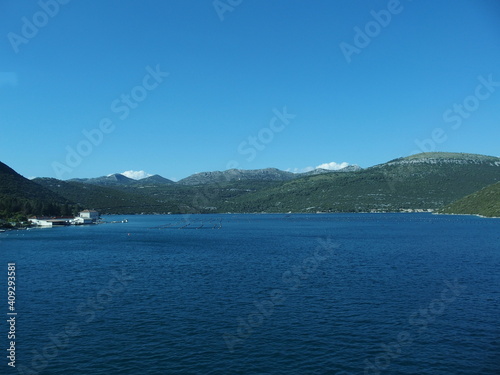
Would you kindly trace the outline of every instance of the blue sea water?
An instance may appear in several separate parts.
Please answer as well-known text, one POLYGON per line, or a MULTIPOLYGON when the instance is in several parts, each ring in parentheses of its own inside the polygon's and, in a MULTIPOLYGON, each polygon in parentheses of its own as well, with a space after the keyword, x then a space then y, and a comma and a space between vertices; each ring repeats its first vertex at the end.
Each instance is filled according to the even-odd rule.
MULTIPOLYGON (((302 374, 500 374, 500 220, 463 216, 439 216, 427 214, 321 214, 313 215, 200 215, 128 216, 129 223, 27 230, 0 233, 0 288, 2 288, 0 338, 4 354, 8 352, 7 262, 16 262, 16 368, 9 367, 7 358, 0 359, 0 374, 98 375, 103 374, 302 374)), ((108 221, 125 217, 106 217, 108 221)))

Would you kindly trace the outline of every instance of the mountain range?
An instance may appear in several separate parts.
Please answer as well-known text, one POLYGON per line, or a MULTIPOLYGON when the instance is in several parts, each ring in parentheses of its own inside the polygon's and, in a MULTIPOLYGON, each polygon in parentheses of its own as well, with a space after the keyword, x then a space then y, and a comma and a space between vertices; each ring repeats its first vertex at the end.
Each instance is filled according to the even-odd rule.
POLYGON ((119 173, 93 178, 70 179, 69 181, 84 183, 102 186, 144 186, 174 184, 185 185, 197 185, 226 182, 255 180, 264 181, 287 181, 305 176, 329 173, 351 172, 363 169, 356 165, 350 165, 339 170, 330 170, 318 168, 308 172, 300 173, 294 173, 273 168, 260 169, 256 170, 249 170, 231 169, 224 171, 203 172, 194 174, 183 179, 177 182, 172 181, 159 175, 155 175, 136 180, 119 173))
MULTIPOLYGON (((271 168, 256 170, 232 170, 198 173, 175 182, 157 175, 138 180, 134 180, 120 174, 87 179, 76 179, 63 181, 51 178, 37 178, 31 181, 19 175, 4 164, 0 164, 0 215, 6 216, 20 207, 13 203, 13 199, 37 202, 49 202, 62 211, 81 207, 97 209, 103 213, 116 214, 157 213, 296 212, 396 212, 418 210, 439 210, 449 207, 453 212, 453 203, 500 181, 500 158, 482 155, 457 153, 423 153, 389 161, 363 170, 355 165, 337 171, 319 170, 298 174, 271 168)), ((31 203, 19 211, 25 214, 38 214, 31 203)))
POLYGON ((123 175, 123 174, 116 173, 111 175, 94 178, 72 179, 68 180, 68 181, 84 183, 103 186, 110 186, 127 185, 142 186, 162 184, 173 184, 174 182, 161 176, 157 175, 150 176, 139 180, 132 179, 123 175))

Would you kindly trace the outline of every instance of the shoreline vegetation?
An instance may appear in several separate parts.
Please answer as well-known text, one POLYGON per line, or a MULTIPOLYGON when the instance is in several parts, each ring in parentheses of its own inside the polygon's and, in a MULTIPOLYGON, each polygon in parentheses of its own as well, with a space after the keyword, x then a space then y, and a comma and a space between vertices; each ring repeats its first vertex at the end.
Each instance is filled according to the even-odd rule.
POLYGON ((439 212, 449 214, 463 214, 476 215, 491 218, 496 218, 500 217, 500 182, 487 186, 450 204, 439 211, 439 212))
POLYGON ((28 180, 0 161, 0 228, 28 227, 27 221, 29 216, 50 216, 55 217, 73 215, 85 208, 99 211, 102 215, 163 214, 279 213, 373 213, 432 212, 438 214, 465 214, 483 217, 500 217, 500 158, 474 154, 431 152, 396 159, 364 169, 357 166, 334 171, 328 170, 316 170, 308 173, 296 174, 272 168, 257 170, 230 170, 222 172, 206 172, 195 174, 175 183, 158 175, 141 180, 133 180, 118 174, 90 179, 59 180, 52 178, 38 178, 28 180))

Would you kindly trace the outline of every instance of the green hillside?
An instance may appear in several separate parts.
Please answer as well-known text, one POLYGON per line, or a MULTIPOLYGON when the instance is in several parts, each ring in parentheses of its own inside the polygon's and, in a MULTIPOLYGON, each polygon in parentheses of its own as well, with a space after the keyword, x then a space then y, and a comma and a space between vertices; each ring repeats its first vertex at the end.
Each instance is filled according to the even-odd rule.
POLYGON ((117 186, 100 186, 92 184, 74 181, 63 181, 51 178, 38 178, 33 181, 54 192, 82 206, 95 209, 103 213, 123 214, 146 213, 197 213, 218 212, 217 208, 223 201, 256 191, 276 186, 277 182, 262 181, 240 182, 213 184, 201 186, 187 186, 172 184, 165 184, 162 180, 157 183, 116 185, 117 186))
POLYGON ((3 163, 0 162, 0 219, 19 220, 23 220, 30 215, 60 215, 70 214, 76 207, 67 199, 25 178, 3 163))
MULTIPOLYGON (((480 155, 449 153, 426 153, 398 159, 366 169, 352 172, 332 173, 301 177, 287 181, 268 181, 250 180, 191 186, 182 186, 176 185, 151 187, 142 190, 142 194, 153 196, 183 204, 194 212, 341 212, 392 211, 437 209, 496 181, 500 181, 500 158, 480 155)), ((124 186, 124 190, 133 191, 133 186, 124 186)))
POLYGON ((490 217, 500 217, 500 182, 484 188, 476 192, 454 202, 439 211, 440 213, 457 214, 472 214, 490 217))
POLYGON ((63 181, 51 178, 37 178, 32 181, 78 204, 83 207, 95 209, 104 214, 166 213, 180 213, 186 211, 187 208, 182 205, 175 202, 167 197, 159 197, 154 194, 146 193, 140 188, 125 189, 124 187, 115 187, 101 186, 85 183, 73 181, 63 181))
POLYGON ((494 182, 500 181, 500 159, 481 155, 434 153, 415 155, 411 157, 398 159, 357 172, 348 173, 319 175, 293 180, 271 189, 259 191, 225 202, 221 205, 221 211, 240 212, 318 212, 398 211, 414 209, 437 209, 494 182))
MULTIPOLYGON (((302 176, 287 180, 269 179, 269 170, 253 171, 241 178, 219 181, 209 178, 209 183, 185 184, 166 182, 160 176, 143 182, 108 175, 104 185, 73 180, 64 181, 48 178, 40 178, 30 181, 18 175, 14 180, 19 186, 7 179, 1 180, 4 194, 15 195, 18 190, 22 192, 18 199, 25 200, 32 196, 45 204, 62 205, 73 203, 79 207, 92 208, 104 213, 126 214, 143 213, 211 213, 245 212, 395 212, 417 210, 436 210, 492 184, 500 182, 500 158, 481 155, 453 153, 425 153, 393 160, 370 168, 337 173, 333 172, 302 176), (112 178, 120 183, 110 184, 106 182, 112 178)), ((8 177, 12 179, 14 171, 9 169, 8 177)), ((14 211, 12 203, 8 203, 10 211, 14 211)), ((200 175, 212 177, 213 172, 200 175)), ((38 210, 22 209, 26 212, 38 210)), ((245 172, 237 171, 241 176, 245 172)))

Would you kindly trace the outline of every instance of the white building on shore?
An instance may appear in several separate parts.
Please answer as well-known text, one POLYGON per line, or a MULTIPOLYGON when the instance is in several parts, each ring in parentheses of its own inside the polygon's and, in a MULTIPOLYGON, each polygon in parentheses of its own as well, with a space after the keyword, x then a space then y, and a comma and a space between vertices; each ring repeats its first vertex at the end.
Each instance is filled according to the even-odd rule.
POLYGON ((68 225, 72 225, 95 224, 99 220, 100 216, 98 211, 92 210, 85 210, 80 212, 78 216, 74 217, 33 217, 28 219, 31 223, 37 226, 44 227, 63 226, 68 225))
POLYGON ((79 213, 79 218, 87 219, 91 219, 94 223, 95 222, 100 218, 100 215, 98 211, 92 210, 87 210, 89 209, 85 210, 84 210, 79 213))
POLYGON ((34 224, 34 225, 42 227, 46 227, 61 226, 70 225, 72 220, 75 219, 72 217, 32 217, 28 219, 30 223, 34 224))

